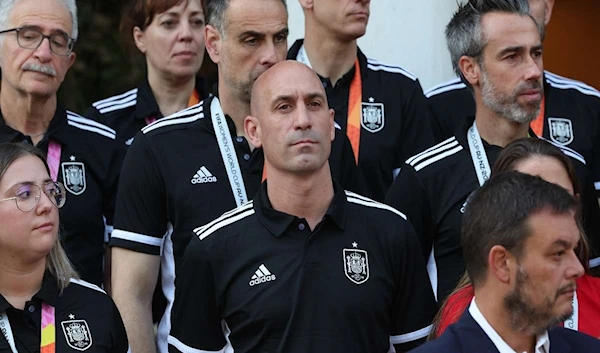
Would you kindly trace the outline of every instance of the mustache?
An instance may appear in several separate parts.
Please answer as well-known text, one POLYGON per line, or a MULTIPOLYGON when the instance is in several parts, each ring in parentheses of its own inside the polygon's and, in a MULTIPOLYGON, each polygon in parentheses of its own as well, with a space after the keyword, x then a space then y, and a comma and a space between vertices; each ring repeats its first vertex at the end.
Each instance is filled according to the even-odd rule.
POLYGON ((557 291, 556 297, 557 299, 560 295, 574 292, 576 289, 576 284, 573 283, 565 286, 561 288, 557 291))
POLYGON ((22 66, 22 70, 26 71, 30 71, 42 73, 53 77, 57 76, 57 72, 56 71, 53 67, 45 65, 43 65, 35 63, 27 63, 22 66))
POLYGON ((536 80, 532 80, 532 81, 523 82, 518 85, 516 90, 517 94, 520 94, 527 91, 534 90, 539 90, 543 92, 543 88, 541 84, 541 83, 536 80))

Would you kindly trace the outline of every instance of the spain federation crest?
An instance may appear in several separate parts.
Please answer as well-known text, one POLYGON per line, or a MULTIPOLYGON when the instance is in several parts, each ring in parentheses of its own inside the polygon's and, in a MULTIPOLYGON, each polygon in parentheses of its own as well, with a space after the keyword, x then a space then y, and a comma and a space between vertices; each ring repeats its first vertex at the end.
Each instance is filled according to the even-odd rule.
POLYGON ((85 167, 82 162, 62 162, 62 168, 63 178, 65 189, 75 195, 81 195, 86 189, 86 184, 85 167))
POLYGON ((366 250, 352 249, 343 249, 344 264, 346 277, 351 281, 356 284, 362 284, 366 282, 369 277, 369 273, 368 256, 366 250))
POLYGON ((549 132, 549 136, 551 140, 557 143, 565 146, 571 143, 574 140, 572 123, 570 119, 562 118, 548 118, 549 132))
POLYGON ((372 133, 376 133, 380 131, 384 128, 385 122, 384 106, 383 103, 374 103, 373 97, 369 98, 369 103, 362 102, 361 126, 366 130, 372 133))
POLYGON ((61 325, 66 341, 67 345, 72 348, 79 351, 84 351, 88 349, 92 346, 92 338, 87 322, 84 320, 70 320, 68 321, 62 321, 61 325))

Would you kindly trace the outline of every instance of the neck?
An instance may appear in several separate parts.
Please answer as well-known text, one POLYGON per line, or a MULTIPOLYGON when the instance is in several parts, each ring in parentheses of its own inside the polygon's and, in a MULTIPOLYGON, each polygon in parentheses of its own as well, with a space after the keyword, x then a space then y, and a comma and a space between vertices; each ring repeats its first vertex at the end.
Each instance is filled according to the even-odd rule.
POLYGON ((4 254, 0 261, 0 292, 11 305, 18 309, 24 309, 25 303, 30 300, 40 289, 42 284, 43 278, 45 271, 46 262, 45 258, 31 263, 22 263, 13 262, 15 259, 14 255, 4 254))
POLYGON ((268 175, 267 192, 272 206, 275 210, 301 218, 305 219, 313 231, 320 221, 321 222, 331 203, 334 195, 333 184, 329 169, 329 165, 327 162, 320 170, 307 177, 307 175, 292 175, 289 173, 278 171, 271 167, 267 164, 268 175))
POLYGON ((306 23, 306 30, 304 42, 304 46, 309 60, 314 71, 322 77, 330 78, 332 86, 345 74, 352 69, 357 58, 357 44, 356 40, 346 41, 342 41, 334 37, 326 31, 321 30, 319 26, 312 23, 306 23))
POLYGON ((533 353, 535 349, 536 338, 535 335, 515 331, 511 328, 510 321, 510 315, 505 308, 503 304, 503 298, 497 294, 501 291, 495 290, 481 289, 475 292, 475 301, 481 313, 492 327, 505 342, 516 352, 526 352, 533 353), (477 298, 485 298, 485 300, 477 300, 477 298))
POLYGON ((223 112, 231 118, 235 124, 237 136, 245 136, 244 125, 244 121, 247 116, 251 115, 250 108, 250 102, 242 99, 229 88, 225 84, 223 80, 219 79, 220 84, 218 88, 219 100, 223 112))
POLYGON ((178 79, 161 75, 149 69, 148 74, 148 79, 150 87, 158 105, 159 109, 163 116, 167 116, 184 109, 188 107, 189 99, 195 88, 195 76, 182 79, 178 79))
POLYGON ((0 95, 0 105, 6 125, 20 132, 25 135, 31 136, 32 142, 36 144, 41 141, 48 128, 57 108, 57 99, 55 94, 49 97, 37 97, 21 94, 15 90, 9 88, 9 85, 4 85, 0 95))
POLYGON ((526 137, 529 130, 529 124, 523 124, 509 121, 509 120, 494 113, 485 108, 480 108, 478 104, 475 121, 475 122, 482 139, 491 145, 495 145, 503 148, 510 143, 515 140, 526 137))

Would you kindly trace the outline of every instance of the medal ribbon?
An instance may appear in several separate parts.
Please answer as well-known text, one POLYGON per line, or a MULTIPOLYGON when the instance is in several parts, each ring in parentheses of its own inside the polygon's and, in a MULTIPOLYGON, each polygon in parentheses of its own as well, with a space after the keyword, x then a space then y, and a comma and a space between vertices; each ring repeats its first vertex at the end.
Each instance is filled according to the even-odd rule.
MULTIPOLYGON (((55 330, 55 308, 48 304, 42 302, 41 330, 40 353, 55 353, 55 341, 56 337, 55 330)), ((0 313, 0 330, 10 346, 12 353, 18 353, 9 320, 6 312, 0 313)))
MULTIPOLYGON (((350 85, 348 102, 347 129, 346 133, 351 144, 354 154, 356 163, 358 164, 360 146, 360 142, 361 124, 360 126, 362 103, 362 81, 359 62, 357 57, 354 64, 355 72, 350 85)), ((312 68, 305 49, 304 44, 299 51, 296 60, 312 68)))
POLYGON ((47 154, 47 160, 52 180, 56 182, 58 177, 58 172, 60 163, 61 155, 61 151, 62 147, 61 144, 50 138, 49 142, 47 154))

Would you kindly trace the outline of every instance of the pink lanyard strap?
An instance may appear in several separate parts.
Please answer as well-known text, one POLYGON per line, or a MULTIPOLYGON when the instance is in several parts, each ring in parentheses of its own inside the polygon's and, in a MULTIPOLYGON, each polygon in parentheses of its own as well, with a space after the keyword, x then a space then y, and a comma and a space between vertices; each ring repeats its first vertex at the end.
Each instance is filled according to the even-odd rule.
POLYGON ((48 149, 47 156, 47 160, 50 171, 51 177, 53 181, 57 181, 58 175, 58 171, 60 163, 61 155, 61 149, 62 145, 54 140, 50 139, 48 149))
POLYGON ((40 353, 55 353, 55 341, 56 337, 55 316, 55 308, 52 306, 42 302, 41 332, 40 353))
POLYGON ((156 117, 149 117, 145 118, 145 121, 147 125, 149 125, 153 123, 157 120, 156 117))

